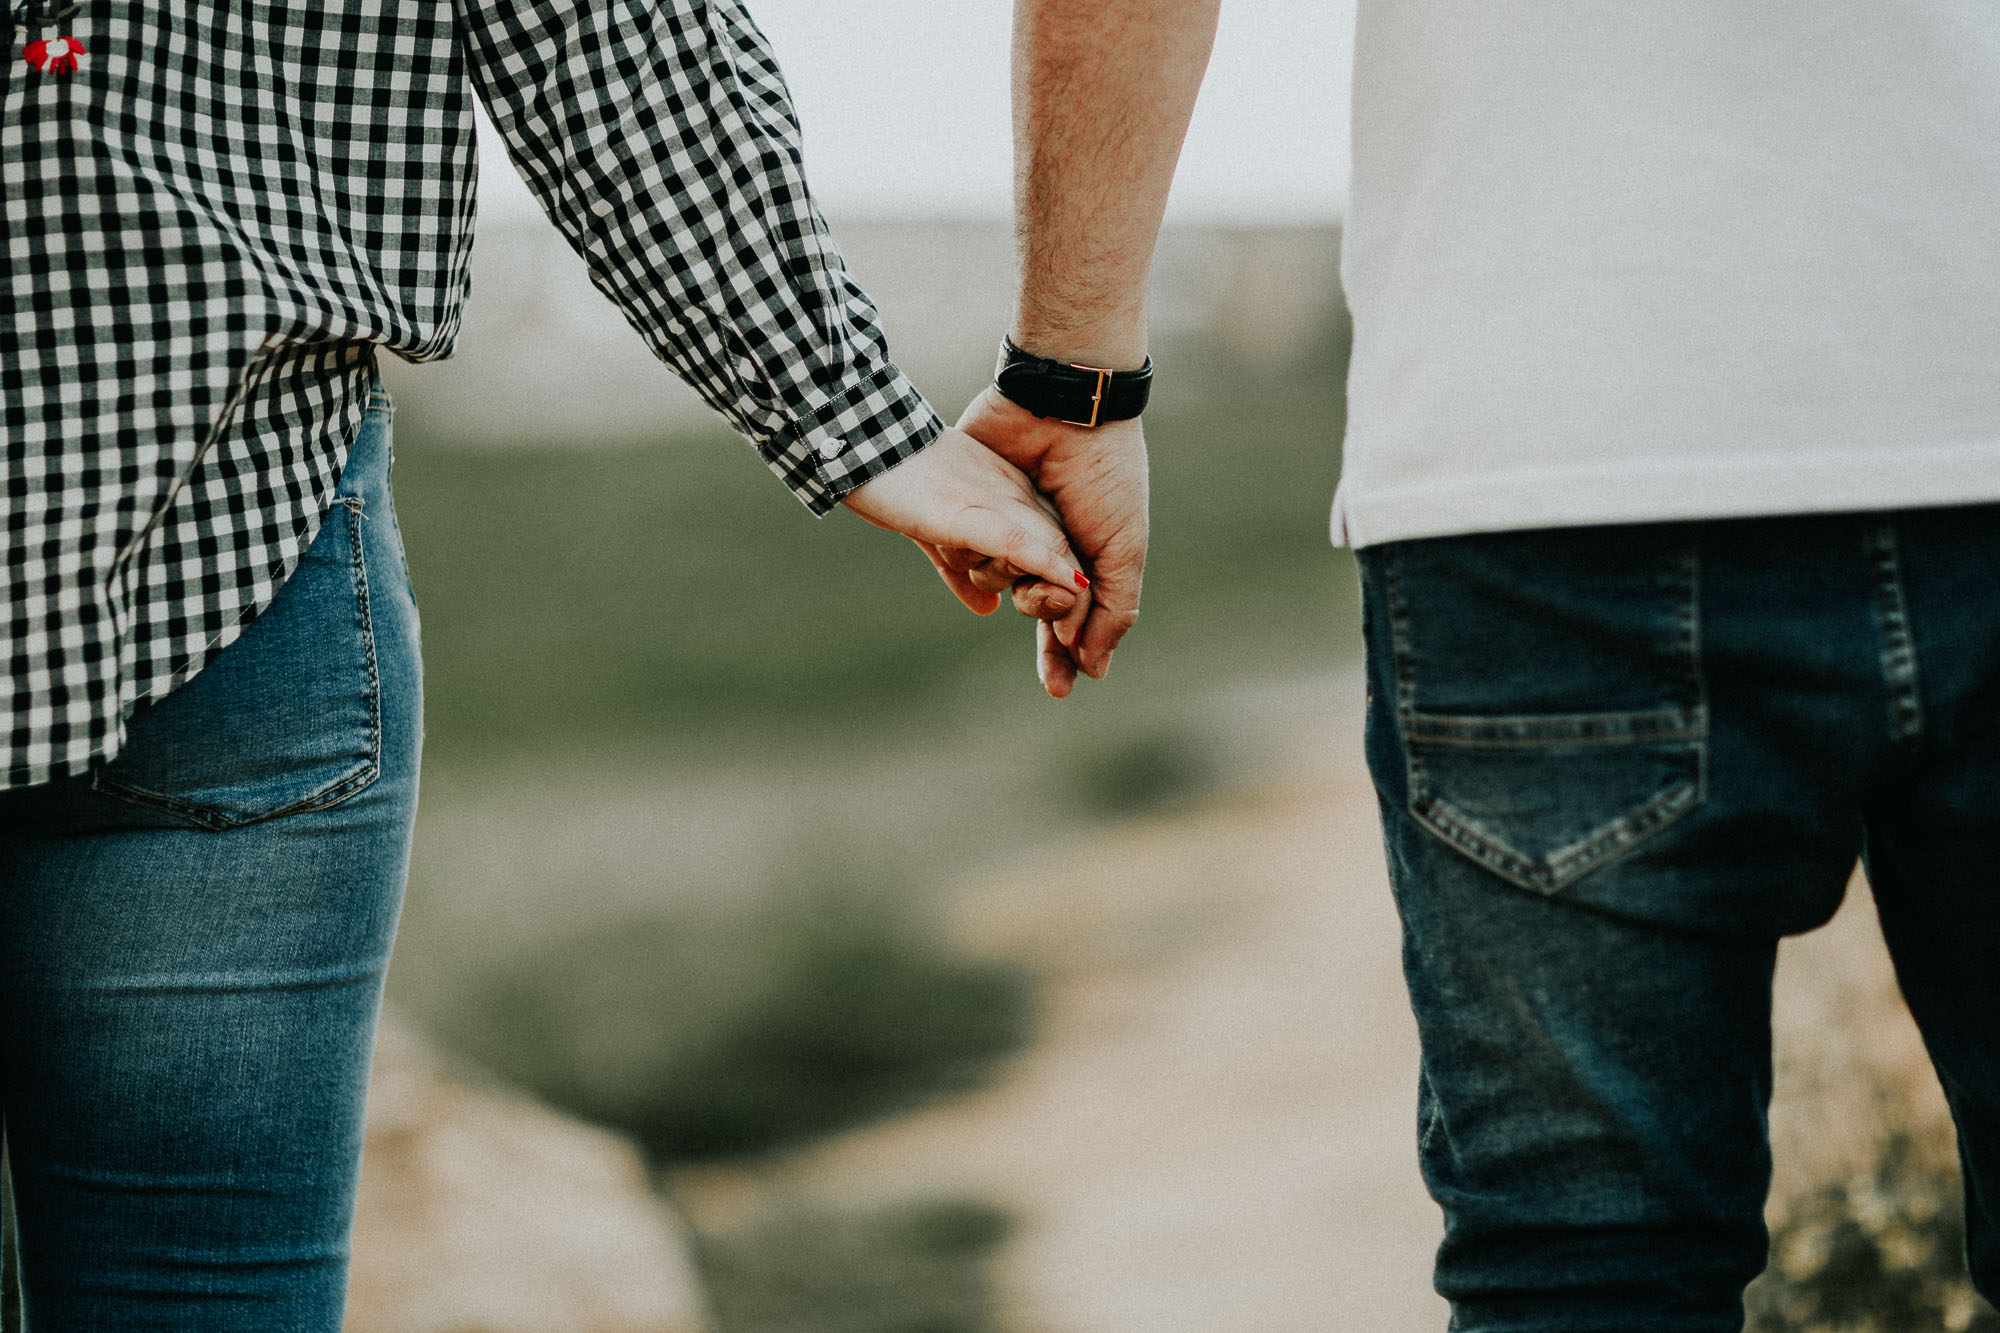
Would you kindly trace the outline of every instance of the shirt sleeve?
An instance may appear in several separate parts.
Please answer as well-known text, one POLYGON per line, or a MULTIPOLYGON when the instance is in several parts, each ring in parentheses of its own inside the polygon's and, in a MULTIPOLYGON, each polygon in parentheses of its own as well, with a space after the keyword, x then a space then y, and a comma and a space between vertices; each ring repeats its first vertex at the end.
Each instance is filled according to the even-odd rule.
POLYGON ((814 513, 826 513, 843 494, 928 445, 944 428, 936 413, 891 362, 873 305, 851 278, 805 185, 799 124, 768 42, 735 0, 454 0, 474 83, 523 178, 610 297, 660 358, 756 446, 766 462, 814 513))

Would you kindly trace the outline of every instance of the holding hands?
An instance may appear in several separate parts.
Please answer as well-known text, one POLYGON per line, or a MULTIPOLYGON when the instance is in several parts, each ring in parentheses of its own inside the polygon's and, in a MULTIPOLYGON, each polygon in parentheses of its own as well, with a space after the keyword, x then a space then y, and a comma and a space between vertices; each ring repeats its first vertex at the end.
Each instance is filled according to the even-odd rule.
POLYGON ((949 429, 916 455, 849 492, 841 502, 871 525, 906 535, 923 550, 955 595, 976 614, 989 615, 1001 605, 1001 593, 1017 579, 1031 581, 1035 591, 1022 597, 1041 617, 1068 617, 1079 625, 1089 609, 1091 584, 1057 521, 1056 510, 1036 489, 1022 470, 962 431, 949 429))
POLYGON ((1146 454, 1138 420, 1112 422, 1090 429, 1036 416, 989 387, 967 410, 960 423, 915 456, 850 492, 842 502, 870 524, 907 535, 922 549, 956 597, 977 614, 991 614, 1009 592, 1018 610, 1038 620, 1037 674, 1051 697, 1067 697, 1079 672, 1102 679, 1118 643, 1136 620, 1148 532, 1146 454))
POLYGON ((1038 619, 1038 675, 1051 697, 1066 697, 1079 671, 1098 679, 1107 673, 1113 651, 1136 621, 1148 538, 1148 480, 1145 444, 1137 418, 1087 428, 1034 415, 989 386, 967 409, 958 426, 1025 474, 1054 505, 1093 578, 1087 602, 1057 611, 1052 587, 993 562, 970 571, 975 587, 997 591, 1011 585, 1017 609, 1038 619))

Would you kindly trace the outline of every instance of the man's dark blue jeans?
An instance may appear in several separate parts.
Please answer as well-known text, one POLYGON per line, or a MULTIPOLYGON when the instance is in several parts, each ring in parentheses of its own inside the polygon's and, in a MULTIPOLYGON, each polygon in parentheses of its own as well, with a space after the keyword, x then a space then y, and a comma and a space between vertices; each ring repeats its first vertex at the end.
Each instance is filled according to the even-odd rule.
POLYGON ((2000 505, 1931 510, 1520 532, 1390 543, 1361 552, 1371 702, 1368 740, 1405 939, 1406 974, 1423 1041, 1418 1118, 1423 1171, 1447 1223, 1435 1273, 1461 1333, 1732 1333, 1742 1327, 1741 1291, 1765 1264, 1771 989, 1778 938, 1822 925, 1837 907, 1857 857, 1864 858, 1901 985, 1939 1072, 1959 1128, 1972 1274, 1985 1296, 2000 1294, 2000 505))

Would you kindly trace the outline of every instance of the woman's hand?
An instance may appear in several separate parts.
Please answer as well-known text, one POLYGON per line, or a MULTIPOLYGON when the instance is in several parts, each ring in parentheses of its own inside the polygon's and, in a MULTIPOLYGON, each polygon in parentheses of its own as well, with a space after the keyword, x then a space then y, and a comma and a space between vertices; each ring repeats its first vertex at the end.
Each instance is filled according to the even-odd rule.
MULTIPOLYGON (((1003 600, 999 591, 1020 577, 1035 580, 1017 602, 1043 622, 1044 643, 1071 644, 1090 613, 1090 585, 1049 505, 1020 470, 965 433, 949 429, 923 451, 849 492, 841 502, 874 526, 905 534, 923 550, 950 589, 968 608, 981 615, 993 613, 1003 600)), ((1040 674, 1054 697, 1067 695, 1069 680, 1049 675, 1045 650, 1040 674)))

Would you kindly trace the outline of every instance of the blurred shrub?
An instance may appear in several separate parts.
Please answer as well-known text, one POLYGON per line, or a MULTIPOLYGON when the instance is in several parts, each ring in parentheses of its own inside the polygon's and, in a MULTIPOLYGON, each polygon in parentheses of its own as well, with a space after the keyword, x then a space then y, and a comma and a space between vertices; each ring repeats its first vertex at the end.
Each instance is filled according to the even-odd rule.
POLYGON ((983 1266, 987 1254, 1010 1231, 1007 1215, 987 1205, 965 1200, 933 1200, 870 1212, 809 1212, 783 1218, 732 1236, 699 1238, 697 1252, 719 1333, 984 1333, 993 1327, 993 1300, 983 1266))
POLYGON ((730 920, 639 920, 588 929, 485 979, 479 1028, 453 1035, 469 1055, 558 1105, 634 1135, 658 1162, 747 1154, 841 1129, 940 1093, 972 1086, 1029 1037, 1032 1017, 1031 981, 1017 968, 956 957, 938 946, 888 897, 844 892, 789 898, 730 920))
POLYGON ((1074 783, 1079 805, 1087 813, 1104 817, 1142 813, 1210 788, 1217 775, 1217 764, 1203 746, 1190 735, 1155 732, 1082 753, 1075 762, 1074 783))
POLYGON ((1974 1292, 1965 1268, 1962 1198, 1957 1170, 1919 1152, 1907 1131, 1889 1132, 1871 1177, 1829 1183, 1791 1203, 1774 1232, 1769 1269, 1747 1293, 1748 1333, 2000 1333, 2000 1316, 1974 1292))

